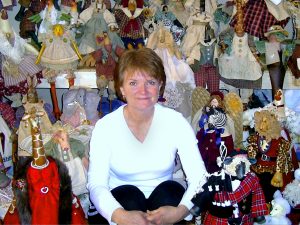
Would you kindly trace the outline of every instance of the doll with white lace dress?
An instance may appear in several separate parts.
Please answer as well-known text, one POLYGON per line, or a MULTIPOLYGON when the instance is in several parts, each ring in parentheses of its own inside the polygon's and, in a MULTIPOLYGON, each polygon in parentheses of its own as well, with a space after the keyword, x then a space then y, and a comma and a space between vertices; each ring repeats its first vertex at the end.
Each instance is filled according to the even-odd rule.
POLYGON ((1 11, 0 26, 0 55, 2 63, 1 65, 2 75, 4 82, 4 87, 9 90, 9 95, 13 93, 20 93, 25 94, 28 88, 26 84, 27 76, 34 76, 44 68, 34 63, 35 57, 38 53, 36 49, 17 34, 13 29, 8 20, 8 16, 6 10, 2 9, 1 11))
POLYGON ((189 98, 190 98, 192 90, 195 86, 194 76, 193 72, 189 66, 182 58, 182 56, 176 44, 170 31, 169 31, 162 25, 150 35, 147 43, 147 47, 153 49, 160 57, 162 59, 166 75, 166 86, 165 91, 163 96, 166 100, 163 104, 169 107, 173 108, 182 113, 185 117, 190 119, 191 111, 191 106, 189 98))

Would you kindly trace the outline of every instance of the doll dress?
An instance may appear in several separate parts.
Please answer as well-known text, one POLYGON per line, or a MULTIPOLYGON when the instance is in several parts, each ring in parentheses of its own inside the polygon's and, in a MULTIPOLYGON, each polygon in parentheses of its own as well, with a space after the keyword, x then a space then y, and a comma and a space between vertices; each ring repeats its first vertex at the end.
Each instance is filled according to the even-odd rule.
MULTIPOLYGON (((188 29, 187 27, 186 33, 184 36, 181 46, 182 52, 186 55, 184 56, 189 57, 193 49, 199 42, 204 40, 205 28, 205 23, 203 22, 207 22, 210 20, 205 20, 206 16, 200 15, 196 14, 198 15, 193 15, 188 19, 187 24, 188 29)), ((199 52, 198 48, 197 49, 199 52)))
POLYGON ((91 18, 88 20, 84 26, 83 36, 81 38, 79 46, 79 51, 83 54, 87 54, 92 52, 98 49, 99 47, 96 42, 96 35, 99 34, 103 34, 103 32, 108 32, 108 28, 109 29, 104 17, 104 12, 100 11, 101 12, 95 12, 93 13, 91 18))
POLYGON ((2 43, 0 47, 2 65, 1 65, 3 80, 4 78, 4 86, 6 87, 15 86, 19 86, 23 82, 27 80, 27 75, 32 76, 36 74, 42 70, 41 66, 35 64, 35 56, 25 53, 26 50, 24 46, 27 42, 14 32, 14 38, 9 40, 7 38, 1 31, 0 33, 0 42, 2 43))
POLYGON ((41 58, 41 64, 46 67, 52 69, 56 70, 71 69, 75 69, 78 63, 79 58, 76 53, 71 46, 71 44, 72 44, 70 39, 71 37, 65 33, 62 37, 57 37, 53 35, 52 35, 48 38, 46 38, 45 42, 46 46, 45 50, 41 58))
POLYGON ((248 43, 248 35, 246 32, 243 37, 238 37, 235 33, 232 42, 232 50, 230 54, 225 53, 219 57, 218 61, 219 63, 219 72, 222 78, 229 80, 238 80, 245 81, 244 84, 250 81, 253 82, 258 80, 262 77, 262 73, 260 65, 255 58, 250 49, 248 43))

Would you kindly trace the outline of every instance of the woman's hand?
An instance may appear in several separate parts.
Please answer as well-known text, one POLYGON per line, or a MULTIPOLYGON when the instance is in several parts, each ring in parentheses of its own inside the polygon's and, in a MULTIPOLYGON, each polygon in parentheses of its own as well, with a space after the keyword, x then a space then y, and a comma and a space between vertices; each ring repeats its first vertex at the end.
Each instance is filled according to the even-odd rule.
POLYGON ((152 223, 148 221, 146 217, 147 215, 147 214, 141 211, 128 211, 121 208, 119 208, 115 210, 112 215, 112 221, 118 224, 119 225, 153 225, 152 223))
POLYGON ((188 215, 188 210, 185 206, 181 205, 177 206, 179 207, 167 206, 163 206, 157 209, 152 211, 148 211, 147 219, 151 222, 156 225, 160 225, 173 224, 181 220, 188 215))

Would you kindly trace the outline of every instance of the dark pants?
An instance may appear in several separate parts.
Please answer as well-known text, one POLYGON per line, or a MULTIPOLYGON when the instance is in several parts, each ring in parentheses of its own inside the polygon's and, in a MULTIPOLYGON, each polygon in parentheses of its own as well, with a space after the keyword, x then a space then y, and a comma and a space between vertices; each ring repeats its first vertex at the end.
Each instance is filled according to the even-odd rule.
MULTIPOLYGON (((177 182, 173 181, 165 181, 158 185, 151 194, 147 200, 143 193, 136 187, 132 185, 125 185, 117 187, 111 191, 111 192, 114 197, 122 206, 126 210, 137 210, 145 212, 148 210, 153 210, 158 208, 162 206, 177 206, 180 202, 185 191, 183 186, 177 182)), ((108 224, 108 221, 97 212, 93 205, 91 205, 88 215, 88 220, 89 224, 108 224)))

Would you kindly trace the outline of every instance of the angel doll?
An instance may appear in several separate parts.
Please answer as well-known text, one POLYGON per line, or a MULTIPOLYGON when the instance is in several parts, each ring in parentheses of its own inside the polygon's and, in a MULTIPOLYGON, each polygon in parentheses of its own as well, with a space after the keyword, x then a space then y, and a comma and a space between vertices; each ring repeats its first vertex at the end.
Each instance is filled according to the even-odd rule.
POLYGON ((11 26, 8 20, 8 16, 6 10, 2 9, 1 11, 0 26, 0 43, 1 41, 0 50, 0 55, 2 63, 1 65, 2 75, 4 82, 4 87, 6 90, 6 95, 10 95, 14 93, 20 93, 24 94, 27 92, 28 88, 26 81, 28 76, 36 76, 37 73, 41 72, 43 68, 39 65, 35 65, 35 58, 38 52, 33 46, 28 43, 15 32, 11 26))
POLYGON ((42 47, 37 58, 36 63, 40 63, 50 70, 61 71, 71 69, 76 69, 78 62, 78 60, 82 58, 69 27, 65 22, 61 20, 59 13, 53 6, 52 0, 49 0, 45 10, 40 14, 43 19, 39 29, 39 37, 42 41, 42 47))
POLYGON ((242 129, 241 122, 242 124, 242 103, 239 96, 232 92, 225 95, 219 91, 209 93, 207 90, 202 87, 197 87, 193 90, 192 97, 192 126, 196 134, 198 141, 198 148, 204 160, 208 172, 211 173, 221 170, 216 159, 220 156, 220 150, 230 153, 235 148, 240 148, 242 139, 241 133, 242 129))

